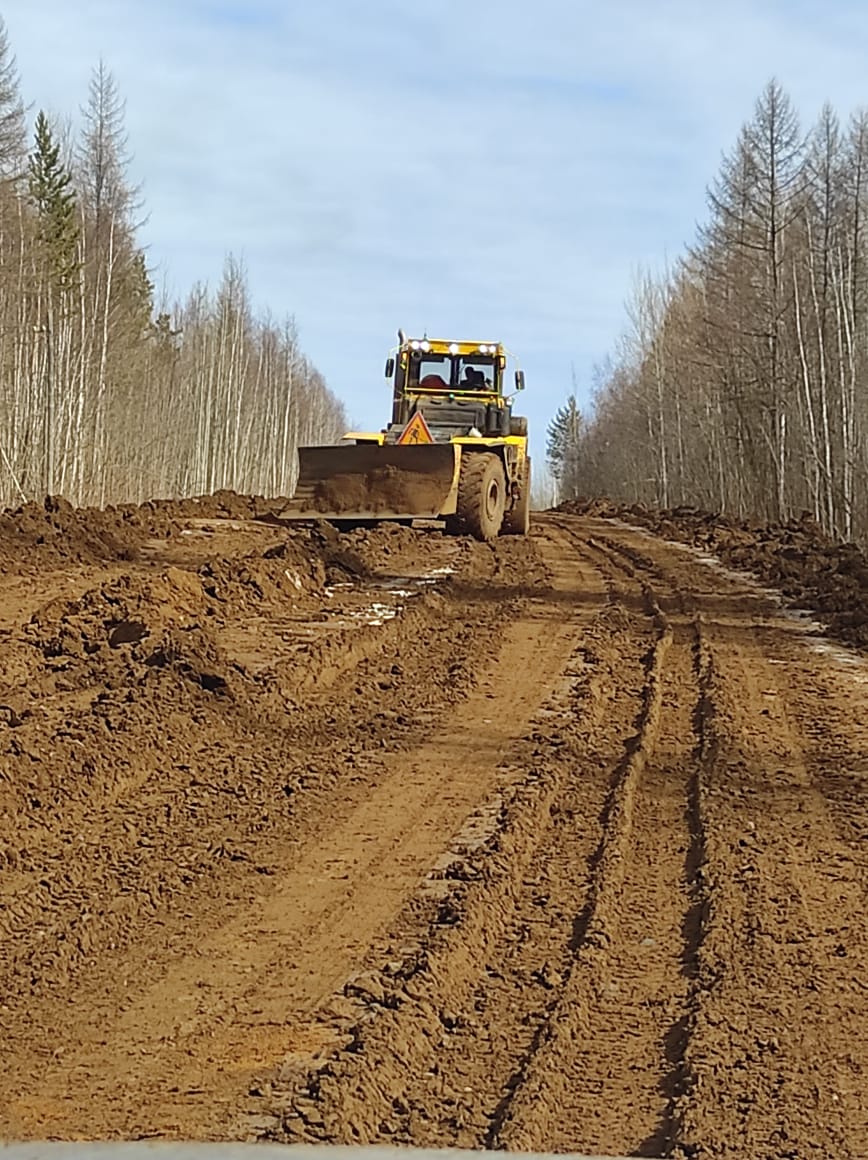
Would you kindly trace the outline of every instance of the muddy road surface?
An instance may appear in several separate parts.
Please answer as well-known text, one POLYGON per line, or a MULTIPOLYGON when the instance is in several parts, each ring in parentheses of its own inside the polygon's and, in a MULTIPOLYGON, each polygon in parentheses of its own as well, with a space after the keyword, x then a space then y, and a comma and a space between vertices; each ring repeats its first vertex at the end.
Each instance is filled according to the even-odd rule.
POLYGON ((487 546, 427 529, 288 530, 257 518, 268 505, 226 497, 99 514, 35 508, 0 521, 0 1139, 174 1138, 401 1144, 685 1157, 864 1157, 868 1142, 868 665, 757 580, 655 530, 596 515, 539 515, 532 535, 487 546))

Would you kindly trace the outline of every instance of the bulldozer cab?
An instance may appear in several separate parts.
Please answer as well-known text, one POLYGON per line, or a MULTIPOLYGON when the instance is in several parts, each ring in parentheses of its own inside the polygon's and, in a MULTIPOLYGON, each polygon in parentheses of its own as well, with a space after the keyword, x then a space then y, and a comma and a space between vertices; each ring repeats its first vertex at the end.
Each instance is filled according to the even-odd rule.
MULTIPOLYGON (((393 406, 391 422, 385 433, 386 442, 395 442, 416 412, 422 414, 435 442, 445 442, 461 436, 502 438, 510 433, 511 403, 504 395, 504 382, 507 360, 505 351, 500 343, 459 342, 424 339, 404 339, 395 356, 387 361, 387 377, 393 378, 393 406)), ((516 389, 523 385, 517 375, 516 389)))

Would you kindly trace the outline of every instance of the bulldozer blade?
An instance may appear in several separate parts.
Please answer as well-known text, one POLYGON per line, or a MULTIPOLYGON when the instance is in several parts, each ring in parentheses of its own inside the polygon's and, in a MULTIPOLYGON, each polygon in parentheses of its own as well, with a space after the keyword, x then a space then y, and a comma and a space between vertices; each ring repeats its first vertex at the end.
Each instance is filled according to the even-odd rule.
POLYGON ((456 507, 460 450, 451 444, 409 445, 353 445, 299 448, 299 477, 295 493, 287 506, 275 515, 282 520, 327 519, 342 520, 359 520, 431 518, 453 513, 456 507))

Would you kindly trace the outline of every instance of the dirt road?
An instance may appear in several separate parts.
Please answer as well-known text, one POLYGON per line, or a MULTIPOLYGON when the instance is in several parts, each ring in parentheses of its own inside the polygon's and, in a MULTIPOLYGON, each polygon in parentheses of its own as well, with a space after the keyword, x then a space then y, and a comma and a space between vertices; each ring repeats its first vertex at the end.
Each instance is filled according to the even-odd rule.
POLYGON ((504 538, 493 547, 402 527, 341 535, 256 522, 256 504, 235 499, 224 503, 163 505, 91 519, 65 510, 0 523, 0 983, 0 1137, 276 1139, 621 1153, 647 1156, 862 1157, 868 1145, 868 665, 784 611, 772 592, 693 550, 615 520, 560 514, 538 517, 531 540, 504 538))

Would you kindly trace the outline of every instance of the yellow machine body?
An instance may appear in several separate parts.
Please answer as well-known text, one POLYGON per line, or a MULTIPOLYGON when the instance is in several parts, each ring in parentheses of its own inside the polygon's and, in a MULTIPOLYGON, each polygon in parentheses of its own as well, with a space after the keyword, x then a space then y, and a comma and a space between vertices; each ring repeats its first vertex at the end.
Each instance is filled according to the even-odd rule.
MULTIPOLYGON (((490 510, 486 528, 510 523, 509 514, 528 507, 529 475, 526 420, 513 418, 510 399, 502 392, 507 356, 501 344, 403 338, 399 346, 387 363, 387 375, 393 382, 392 422, 379 432, 350 432, 339 445, 300 448, 297 490, 279 518, 290 520, 324 519, 339 523, 386 520, 450 519, 456 528, 468 520, 464 507, 473 508, 467 530, 481 536, 472 493, 476 475, 483 476, 490 510)), ((524 389, 523 373, 516 371, 516 390, 524 389)))

